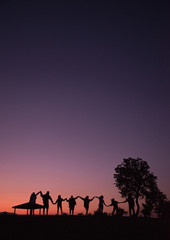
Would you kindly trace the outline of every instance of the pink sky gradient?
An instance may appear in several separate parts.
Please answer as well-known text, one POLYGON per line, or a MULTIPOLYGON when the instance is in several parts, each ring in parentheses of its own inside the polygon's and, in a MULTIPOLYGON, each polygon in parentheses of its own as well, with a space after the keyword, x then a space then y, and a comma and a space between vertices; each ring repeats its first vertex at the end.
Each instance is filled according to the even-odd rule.
MULTIPOLYGON (((170 153, 169 141, 170 131, 170 120, 169 41, 169 17, 168 6, 157 6, 156 2, 153 6, 136 3, 132 6, 125 2, 121 5, 112 3, 98 4, 80 2, 76 3, 54 3, 42 1, 18 1, 18 4, 12 3, 3 3, 0 10, 1 20, 0 24, 2 39, 1 37, 0 106, 1 115, 0 120, 0 211, 12 212, 12 206, 27 202, 32 192, 42 191, 44 193, 49 190, 54 201, 59 194, 68 198, 72 195, 88 196, 104 195, 106 203, 110 204, 110 199, 114 197, 118 201, 123 200, 114 185, 114 168, 126 158, 140 158, 147 161, 153 172, 158 178, 158 184, 161 190, 170 198, 170 179, 169 175, 170 163, 169 159, 170 153)), ((82 200, 77 200, 76 212, 84 212, 82 200)), ((97 208, 99 202, 95 199, 90 208, 92 214, 97 208)), ((56 214, 56 206, 50 206, 50 214, 56 214)), ((63 203, 64 211, 68 212, 67 204, 63 203)), ((120 206, 127 209, 127 203, 120 206)), ((37 202, 42 203, 39 196, 37 202)), ((111 207, 108 212, 112 211, 111 207)))

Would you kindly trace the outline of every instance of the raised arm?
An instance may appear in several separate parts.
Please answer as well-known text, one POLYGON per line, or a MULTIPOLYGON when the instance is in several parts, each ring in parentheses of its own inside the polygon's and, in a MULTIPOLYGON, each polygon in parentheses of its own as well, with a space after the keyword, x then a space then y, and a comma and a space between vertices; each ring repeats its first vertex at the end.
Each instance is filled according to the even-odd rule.
POLYGON ((80 197, 78 196, 74 198, 75 200, 80 197))
POLYGON ((99 200, 99 197, 98 196, 94 196, 94 198, 98 198, 99 200))
POLYGON ((125 203, 129 201, 127 200, 126 200, 122 202, 117 202, 120 203, 125 203))
POLYGON ((79 196, 78 196, 80 199, 85 200, 85 198, 83 198, 79 196))
POLYGON ((42 192, 40 190, 36 195, 36 196, 42 192))
POLYGON ((89 201, 93 201, 94 199, 95 198, 97 197, 94 197, 91 199, 89 199, 89 201))

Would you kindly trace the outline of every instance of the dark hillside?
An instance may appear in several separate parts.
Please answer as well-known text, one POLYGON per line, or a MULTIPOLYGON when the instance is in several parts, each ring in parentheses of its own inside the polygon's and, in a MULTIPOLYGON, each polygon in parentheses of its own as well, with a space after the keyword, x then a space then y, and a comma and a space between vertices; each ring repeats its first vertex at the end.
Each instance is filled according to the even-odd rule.
POLYGON ((170 240, 170 221, 166 220, 158 219, 130 218, 126 217, 122 218, 114 218, 106 216, 63 216, 0 216, 0 222, 1 230, 0 239, 118 239, 122 240, 129 239, 141 240, 145 239, 164 240, 170 240))

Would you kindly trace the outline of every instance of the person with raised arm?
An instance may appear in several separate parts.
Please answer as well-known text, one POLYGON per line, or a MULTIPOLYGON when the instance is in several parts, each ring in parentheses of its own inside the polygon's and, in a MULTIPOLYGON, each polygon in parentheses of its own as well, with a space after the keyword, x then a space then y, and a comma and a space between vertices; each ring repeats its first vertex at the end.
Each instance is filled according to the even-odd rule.
POLYGON ((94 200, 92 199, 96 198, 94 197, 91 199, 89 199, 89 196, 87 196, 84 198, 83 198, 79 196, 78 197, 84 201, 84 207, 86 210, 86 215, 88 215, 89 205, 90 202, 94 200))
POLYGON ((99 199, 99 203, 98 210, 99 214, 103 214, 103 207, 104 205, 107 206, 104 201, 104 197, 102 194, 100 197, 94 196, 99 199))
POLYGON ((34 215, 34 207, 36 203, 36 200, 37 196, 40 192, 39 191, 36 195, 35 192, 33 192, 30 197, 29 204, 30 202, 30 215, 34 215))
POLYGON ((133 216, 135 216, 135 210, 134 209, 135 205, 134 200, 131 195, 132 194, 128 194, 128 195, 127 199, 123 202, 120 203, 123 203, 128 202, 129 208, 129 213, 130 217, 133 216))
POLYGON ((69 213, 70 215, 74 215, 74 210, 76 203, 76 201, 75 200, 79 197, 78 195, 75 199, 73 196, 72 194, 71 197, 67 200, 66 198, 66 200, 69 204, 69 213))
POLYGON ((61 199, 61 195, 58 195, 58 198, 54 204, 57 204, 57 216, 59 213, 59 208, 61 212, 62 215, 62 202, 66 200, 67 200, 67 198, 63 199, 62 197, 61 199))
POLYGON ((48 190, 46 194, 42 194, 41 190, 40 193, 40 194, 42 198, 44 206, 43 211, 43 215, 45 215, 45 208, 46 210, 46 215, 48 215, 49 205, 49 200, 54 204, 52 199, 49 193, 49 192, 48 190))
POLYGON ((112 216, 114 216, 114 213, 116 212, 115 216, 116 215, 120 214, 119 213, 118 204, 119 203, 121 202, 117 202, 113 197, 111 200, 111 204, 106 206, 108 207, 113 206, 112 216))

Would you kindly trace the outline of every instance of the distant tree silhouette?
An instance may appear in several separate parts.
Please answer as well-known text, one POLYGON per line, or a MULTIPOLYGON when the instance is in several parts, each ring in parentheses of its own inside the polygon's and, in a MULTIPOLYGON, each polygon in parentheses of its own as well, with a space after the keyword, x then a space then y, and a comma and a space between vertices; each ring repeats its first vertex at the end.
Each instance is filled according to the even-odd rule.
POLYGON ((169 202, 165 194, 159 191, 158 194, 158 198, 155 204, 154 210, 154 214, 155 212, 157 216, 163 218, 167 217, 170 218, 170 200, 169 202))
POLYGON ((126 159, 124 159, 122 164, 118 165, 115 169, 115 175, 114 173, 115 183, 116 187, 118 188, 123 198, 128 198, 128 196, 130 196, 135 199, 136 204, 137 208, 135 215, 138 216, 140 210, 139 199, 141 199, 145 198, 148 192, 152 192, 152 189, 157 188, 157 178, 151 171, 150 173, 150 168, 147 162, 139 158, 136 159, 130 158, 126 159))
POLYGON ((170 208, 169 207, 169 202, 165 194, 163 193, 156 187, 157 188, 152 189, 152 191, 146 193, 145 199, 145 203, 141 204, 143 205, 142 214, 146 217, 151 217, 151 215, 155 213, 158 217, 164 217, 169 215, 170 208))
POLYGON ((166 218, 170 219, 170 201, 168 200, 167 200, 164 205, 162 209, 160 210, 162 210, 161 213, 160 217, 165 218, 166 218))

